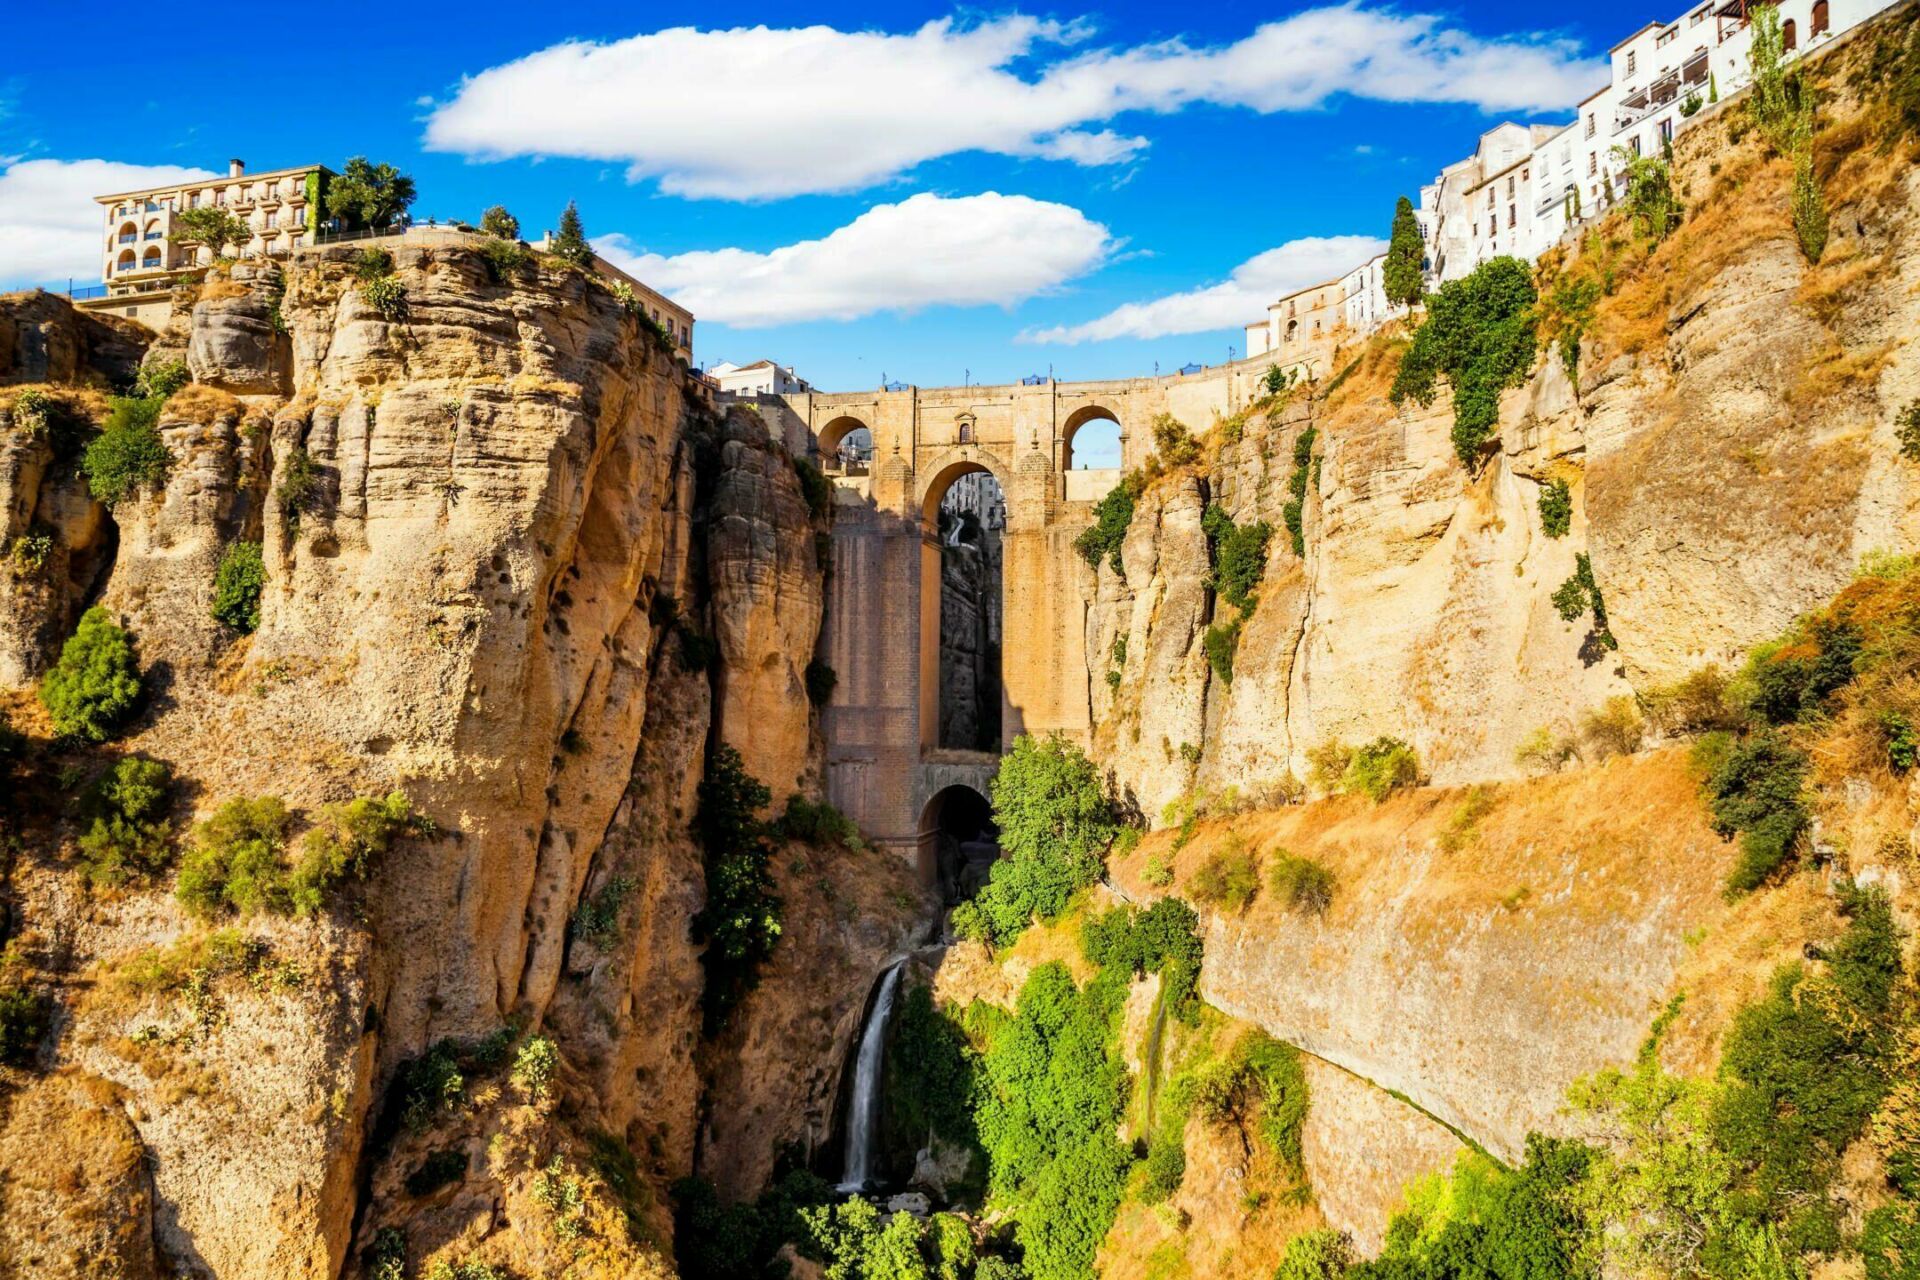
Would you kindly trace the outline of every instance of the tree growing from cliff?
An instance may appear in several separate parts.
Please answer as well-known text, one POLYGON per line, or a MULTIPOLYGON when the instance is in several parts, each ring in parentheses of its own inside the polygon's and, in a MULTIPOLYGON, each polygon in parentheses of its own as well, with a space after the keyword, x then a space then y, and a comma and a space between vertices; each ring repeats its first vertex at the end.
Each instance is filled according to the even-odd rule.
POLYGON ((708 1034, 716 1033, 757 978, 759 966, 770 956, 782 930, 780 899, 775 895, 769 863, 773 851, 758 813, 770 804, 771 791, 748 772, 737 749, 723 744, 709 756, 706 774, 699 786, 694 833, 703 850, 706 879, 706 904, 693 920, 696 939, 706 941, 704 1007, 708 1034))
POLYGON ((110 397, 110 411, 100 433, 86 446, 81 465, 93 497, 111 508, 143 488, 156 488, 164 482, 173 460, 159 431, 158 424, 164 397, 110 397))
POLYGON ((404 214, 417 197, 414 180, 389 163, 373 164, 364 156, 355 156, 346 161, 343 173, 328 185, 326 199, 327 215, 341 220, 348 229, 380 229, 388 227, 404 214))
POLYGON ((1002 945, 1013 941, 1036 917, 1048 921, 1063 911, 1072 895, 1101 877, 1104 851, 1118 830, 1098 770, 1077 747, 1059 737, 1039 739, 1022 734, 1002 762, 991 788, 994 813, 1005 855, 993 865, 988 884, 972 902, 962 904, 953 914, 953 928, 964 936, 1002 945))
POLYGON ((214 599, 211 608, 212 617, 242 634, 250 634, 258 628, 260 620, 260 600, 266 577, 260 542, 239 541, 229 545, 216 572, 214 599))
POLYGON ((75 632, 64 644, 60 657, 41 684, 38 695, 59 734, 101 743, 114 736, 131 714, 143 691, 130 634, 113 623, 106 610, 96 605, 85 612, 75 632))
POLYGON ((1429 407, 1437 394, 1437 379, 1444 377, 1452 390, 1454 414, 1452 438, 1457 456, 1469 471, 1477 470, 1498 423, 1500 392, 1521 384, 1531 371, 1537 348, 1536 292, 1529 265, 1505 255, 1482 264, 1470 276, 1447 283, 1427 301, 1429 309, 1399 367, 1389 395, 1395 406, 1410 400, 1429 407))
POLYGON ((205 206, 174 212, 169 234, 172 240, 200 245, 217 257, 224 247, 245 245, 251 238, 252 232, 245 222, 226 208, 215 206, 205 206))
POLYGON ((582 222, 575 203, 570 200, 560 218, 559 225, 550 245, 551 252, 565 262, 583 269, 591 266, 595 255, 585 236, 582 222))
POLYGON ((480 224, 481 230, 489 235, 508 240, 519 240, 521 228, 519 221, 504 206, 495 205, 490 207, 483 213, 480 224))
POLYGON ((1393 305, 1410 307, 1419 303, 1424 291, 1424 269, 1425 245, 1412 203, 1407 197, 1401 196, 1397 202, 1391 227, 1389 247, 1382 268, 1382 283, 1387 300, 1393 305))
POLYGON ((165 819, 172 788, 171 770, 162 762, 130 755, 117 762, 89 791, 81 809, 91 824, 79 840, 82 866, 90 882, 110 887, 161 869, 171 859, 173 826, 165 819))

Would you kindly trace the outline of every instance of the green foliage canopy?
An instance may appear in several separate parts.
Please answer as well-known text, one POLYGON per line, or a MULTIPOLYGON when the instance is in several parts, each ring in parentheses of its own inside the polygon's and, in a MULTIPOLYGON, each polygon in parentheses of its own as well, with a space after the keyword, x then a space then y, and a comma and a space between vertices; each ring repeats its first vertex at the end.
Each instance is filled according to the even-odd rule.
POLYGON ((1455 423, 1451 434, 1457 456, 1470 471, 1478 468, 1484 448, 1497 429, 1500 391, 1521 384, 1531 369, 1537 347, 1536 292, 1527 263, 1512 257, 1499 257, 1482 264, 1469 276, 1446 284, 1427 301, 1429 309, 1399 367, 1389 396, 1397 406, 1411 399, 1424 406, 1433 403, 1438 378, 1445 377, 1453 392, 1455 423))

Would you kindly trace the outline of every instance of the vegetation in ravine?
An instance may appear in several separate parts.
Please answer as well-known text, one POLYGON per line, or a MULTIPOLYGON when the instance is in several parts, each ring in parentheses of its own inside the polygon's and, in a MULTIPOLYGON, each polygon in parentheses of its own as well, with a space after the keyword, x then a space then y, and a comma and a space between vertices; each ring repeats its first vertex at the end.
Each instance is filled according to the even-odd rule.
POLYGON ((950 921, 957 935, 1000 945, 1009 944, 1037 918, 1045 922, 1059 916, 1074 893, 1096 881, 1102 873, 1105 851, 1120 829, 1098 771, 1079 749, 1058 736, 1040 739, 1022 735, 1002 761, 990 789, 1003 855, 992 867, 987 884, 974 899, 955 908, 950 921))
POLYGON ((83 613, 75 633, 64 644, 58 660, 42 681, 37 694, 52 720, 56 733, 97 743, 109 740, 123 727, 142 697, 143 686, 130 633, 114 624, 104 608, 96 605, 83 613))
POLYGON ((232 798, 194 828, 190 850, 181 858, 175 894, 191 914, 204 918, 234 915, 244 918, 261 912, 307 917, 326 909, 346 882, 367 880, 379 860, 399 837, 428 835, 432 825, 414 813, 404 792, 381 797, 366 797, 322 807, 302 841, 299 857, 289 866, 284 858, 295 815, 275 796, 232 798))
POLYGON ((1452 438, 1457 457, 1470 472, 1478 469, 1497 427, 1500 392, 1521 384, 1531 371, 1537 348, 1536 292, 1529 266, 1517 258, 1499 257, 1479 265, 1468 277, 1448 282, 1427 299, 1428 310, 1396 373, 1389 397, 1397 406, 1411 400, 1427 407, 1435 400, 1438 379, 1445 378, 1452 391, 1454 415, 1452 438))
POLYGON ((99 433, 86 445, 81 465, 93 497, 111 508, 143 489, 152 490, 164 483, 173 459, 158 430, 159 417, 167 397, 161 394, 137 397, 117 396, 109 398, 109 413, 99 433))
POLYGON ((692 829, 702 849, 706 884, 706 904, 694 919, 695 939, 705 942, 703 1005, 708 1035, 716 1033, 756 980, 761 964, 770 956, 781 932, 782 903, 775 893, 770 865, 773 849, 759 814, 771 801, 769 789, 747 772, 738 750, 724 743, 709 755, 706 772, 698 788, 698 807, 692 829))

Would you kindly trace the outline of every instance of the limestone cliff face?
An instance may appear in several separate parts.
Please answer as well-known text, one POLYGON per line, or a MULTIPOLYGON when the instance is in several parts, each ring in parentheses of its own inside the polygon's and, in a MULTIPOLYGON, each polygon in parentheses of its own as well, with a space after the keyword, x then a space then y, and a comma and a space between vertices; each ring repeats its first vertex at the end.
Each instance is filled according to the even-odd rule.
MULTIPOLYGON (((434 1141, 374 1132, 395 1069, 441 1039, 473 1044, 504 1025, 547 1027, 563 1057, 564 1125, 523 1111, 464 1120, 471 1143, 504 1132, 542 1161, 606 1132, 635 1152, 654 1191, 696 1168, 696 1134, 711 1065, 698 1062, 700 966, 688 923, 705 898, 700 854, 687 832, 710 735, 738 743, 782 798, 818 776, 813 724, 800 676, 813 652, 822 598, 815 525, 786 456, 748 421, 722 422, 700 403, 682 368, 594 279, 545 263, 497 273, 471 249, 395 249, 404 304, 383 314, 365 300, 346 249, 304 257, 287 276, 242 270, 210 282, 149 358, 185 358, 196 382, 167 401, 158 428, 173 460, 163 484, 104 510, 47 440, 0 426, 9 536, 46 526, 60 543, 37 587, 9 584, 0 647, 15 725, 45 734, 23 684, 49 661, 82 605, 97 600, 135 635, 151 697, 121 748, 168 760, 188 785, 181 820, 237 795, 279 794, 295 809, 402 788, 439 834, 399 845, 355 910, 324 924, 251 920, 270 978, 216 981, 217 1021, 112 978, 143 954, 200 936, 168 884, 90 895, 64 862, 74 833, 43 794, 12 875, 15 938, 45 975, 95 975, 69 1003, 44 1057, 61 1074, 24 1082, 0 1144, 116 1097, 140 1159, 100 1172, 100 1194, 153 1226, 84 1248, 124 1259, 98 1274, 147 1275, 160 1265, 220 1276, 334 1276, 385 1226, 412 1217, 388 1196, 434 1141), (237 639, 208 615, 213 575, 226 547, 261 539, 268 575, 257 633, 237 639), (584 933, 571 924, 585 900, 612 904, 613 925, 584 933), (700 670, 700 636, 717 639, 718 662, 700 670)), ((758 1117, 747 1141, 766 1151, 816 1136, 821 1071, 875 964, 918 916, 920 900, 903 881, 879 913, 899 922, 872 935, 843 909, 785 938, 780 962, 799 975, 847 967, 843 999, 772 980, 744 1016, 755 1044, 749 1068, 722 1083, 728 1115, 758 1117), (826 1039, 795 1030, 819 1018, 826 1039)), ((125 385, 133 361, 87 321, 34 297, 5 311, 15 378, 125 385)), ((442 1247, 529 1266, 527 1171, 474 1158, 462 1186, 523 1211, 440 1214, 411 1241, 415 1261, 442 1247)), ((802 920, 846 872, 816 867, 789 895, 802 920)), ((727 1153, 728 1178, 750 1193, 758 1165, 727 1153)), ((852 856, 794 846, 791 867, 852 856)), ((671 1229, 657 1199, 640 1213, 659 1240, 671 1229)), ((52 760, 94 769, 90 753, 49 745, 52 760)), ((8 1216, 8 1257, 34 1220, 8 1216)), ((73 1260, 38 1274, 97 1274, 73 1260)))
POLYGON ((1308 773, 1306 752, 1320 743, 1402 737, 1439 784, 1516 776, 1515 748, 1540 728, 1566 735, 1606 699, 1675 680, 1708 663, 1735 667, 1748 649, 1845 584, 1866 552, 1911 547, 1920 528, 1920 486, 1894 435, 1895 416, 1920 395, 1920 356, 1908 338, 1920 325, 1920 176, 1857 139, 1862 104, 1833 71, 1822 160, 1836 232, 1820 265, 1808 266, 1787 219, 1786 164, 1711 120, 1682 136, 1675 182, 1694 215, 1601 306, 1586 339, 1577 391, 1556 352, 1545 351, 1528 384, 1504 395, 1497 453, 1473 475, 1452 454, 1450 399, 1396 409, 1385 396, 1398 358, 1391 334, 1339 353, 1340 377, 1250 418, 1238 442, 1217 441, 1204 465, 1163 478, 1141 497, 1116 573, 1104 563, 1085 579, 1096 748, 1151 815, 1188 790, 1259 789, 1308 773), (1209 546, 1198 520, 1210 501, 1242 524, 1262 519, 1274 526, 1256 611, 1242 628, 1230 685, 1211 673, 1200 645, 1206 626, 1231 614, 1205 585, 1209 546), (1550 597, 1575 572, 1576 554, 1588 554, 1618 649, 1588 644, 1589 620, 1563 621, 1550 597), (1315 428, 1304 506, 1304 554, 1296 556, 1282 524, 1295 440, 1315 428), (1543 484, 1567 481, 1574 507, 1568 534, 1549 537, 1538 509, 1543 484), (1110 667, 1123 677, 1116 695, 1103 682, 1110 667))

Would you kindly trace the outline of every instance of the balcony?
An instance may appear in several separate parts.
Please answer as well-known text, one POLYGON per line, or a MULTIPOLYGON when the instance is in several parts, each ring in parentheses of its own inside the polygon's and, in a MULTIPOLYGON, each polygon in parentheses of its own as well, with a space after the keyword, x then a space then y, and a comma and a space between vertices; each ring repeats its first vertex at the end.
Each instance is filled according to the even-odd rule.
POLYGON ((164 231, 149 231, 144 234, 143 239, 148 241, 159 240, 165 237, 164 231))
POLYGON ((139 236, 134 233, 122 233, 117 238, 117 243, 122 246, 131 245, 137 242, 139 236))

